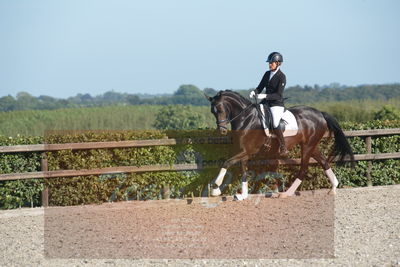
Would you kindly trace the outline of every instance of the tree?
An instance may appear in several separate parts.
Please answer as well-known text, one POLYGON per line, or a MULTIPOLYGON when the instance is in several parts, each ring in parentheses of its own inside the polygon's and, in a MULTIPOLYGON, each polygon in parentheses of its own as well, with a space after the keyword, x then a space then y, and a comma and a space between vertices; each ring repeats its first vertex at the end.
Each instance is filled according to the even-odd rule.
POLYGON ((214 96, 218 93, 215 89, 211 88, 206 88, 202 91, 207 95, 210 96, 214 96))
POLYGON ((109 91, 105 93, 104 93, 102 97, 102 101, 105 103, 113 103, 124 102, 124 95, 120 93, 113 91, 109 91))
POLYGON ((377 111, 374 115, 374 119, 377 120, 400 120, 400 110, 397 109, 392 106, 384 106, 381 110, 377 111))
POLYGON ((172 98, 172 103, 177 104, 187 105, 189 104, 198 106, 201 105, 208 105, 208 102, 204 96, 203 92, 197 87, 193 85, 181 85, 178 89, 174 94, 172 98))
POLYGON ((127 102, 131 105, 137 105, 141 103, 141 102, 140 98, 136 95, 131 95, 131 94, 126 97, 127 102))
POLYGON ((17 101, 18 108, 21 110, 37 109, 39 105, 40 104, 38 99, 35 97, 26 92, 19 92, 16 97, 17 101))
POLYGON ((0 98, 0 111, 9 111, 16 110, 17 108, 17 103, 15 99, 10 95, 8 95, 0 98))
POLYGON ((81 101, 84 102, 89 102, 93 101, 93 99, 91 95, 87 93, 81 96, 81 101))
POLYGON ((156 117, 156 121, 154 125, 155 129, 167 130, 165 129, 178 130, 198 129, 203 128, 206 126, 205 122, 205 118, 200 114, 193 110, 192 106, 174 105, 174 106, 171 105, 164 107, 157 113, 156 117))
POLYGON ((58 101, 58 100, 52 97, 44 95, 42 95, 37 98, 37 99, 39 102, 37 109, 56 109, 62 107, 58 101))
POLYGON ((187 85, 181 85, 178 89, 174 94, 174 96, 181 96, 192 97, 201 96, 202 94, 201 90, 197 87, 193 85, 189 84, 187 85))

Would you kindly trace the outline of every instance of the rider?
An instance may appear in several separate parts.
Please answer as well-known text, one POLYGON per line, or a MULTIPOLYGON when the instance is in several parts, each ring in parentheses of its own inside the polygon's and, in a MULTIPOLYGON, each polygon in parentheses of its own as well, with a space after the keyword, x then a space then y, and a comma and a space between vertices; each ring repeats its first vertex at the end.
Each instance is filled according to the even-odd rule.
POLYGON ((254 97, 257 93, 259 99, 262 99, 261 104, 265 104, 268 103, 270 107, 273 119, 274 132, 279 142, 279 152, 281 156, 286 156, 288 153, 285 142, 282 130, 279 126, 280 121, 282 117, 284 110, 283 92, 286 84, 286 77, 284 73, 279 69, 283 61, 283 58, 281 54, 277 52, 272 52, 268 57, 267 61, 269 64, 269 71, 266 72, 263 77, 259 84, 255 90, 250 92, 250 98, 254 97), (265 87, 266 89, 266 94, 260 94, 265 87))

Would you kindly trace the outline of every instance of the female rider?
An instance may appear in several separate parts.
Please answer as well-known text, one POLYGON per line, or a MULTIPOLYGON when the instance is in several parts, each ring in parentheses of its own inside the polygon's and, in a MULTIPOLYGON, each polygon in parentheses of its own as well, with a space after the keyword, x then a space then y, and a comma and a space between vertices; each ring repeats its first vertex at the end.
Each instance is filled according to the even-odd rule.
POLYGON ((285 142, 282 130, 279 126, 280 121, 284 112, 284 103, 283 94, 284 88, 286 84, 286 77, 284 73, 279 69, 283 61, 283 58, 281 54, 277 52, 272 52, 268 57, 267 61, 269 64, 269 70, 265 73, 256 89, 250 92, 250 98, 254 97, 257 93, 259 99, 262 99, 261 104, 265 104, 268 103, 270 107, 273 119, 273 131, 277 137, 279 144, 279 152, 281 156, 286 156, 288 152, 285 145, 285 142), (266 94, 260 94, 265 87, 266 91, 266 94))

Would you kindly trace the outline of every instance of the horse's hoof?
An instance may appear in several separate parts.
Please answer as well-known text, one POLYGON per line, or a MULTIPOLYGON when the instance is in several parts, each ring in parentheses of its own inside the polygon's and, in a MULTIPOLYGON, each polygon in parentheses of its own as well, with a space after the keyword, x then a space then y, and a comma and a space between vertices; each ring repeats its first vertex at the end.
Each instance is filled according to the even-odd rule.
POLYGON ((337 191, 332 189, 328 191, 328 195, 336 195, 337 193, 335 192, 337 191))
POLYGON ((273 193, 271 192, 267 192, 265 195, 266 198, 272 198, 273 197, 273 193))
POLYGON ((219 187, 215 188, 214 187, 211 191, 211 196, 216 197, 216 196, 220 196, 221 195, 221 191, 219 187))
POLYGON ((233 200, 236 201, 240 201, 244 200, 243 195, 241 194, 235 194, 233 200))
POLYGON ((265 197, 268 198, 278 198, 280 193, 278 192, 269 192, 265 194, 265 197))
POLYGON ((280 193, 278 194, 278 198, 282 198, 283 199, 288 197, 289 195, 285 192, 280 193))

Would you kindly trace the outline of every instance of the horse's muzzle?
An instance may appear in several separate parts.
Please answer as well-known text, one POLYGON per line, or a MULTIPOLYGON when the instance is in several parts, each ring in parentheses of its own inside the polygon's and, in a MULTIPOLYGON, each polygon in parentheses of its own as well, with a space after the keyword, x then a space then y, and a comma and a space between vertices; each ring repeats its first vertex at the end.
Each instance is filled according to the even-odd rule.
POLYGON ((227 135, 228 131, 228 129, 224 127, 219 127, 220 134, 223 135, 227 135))

